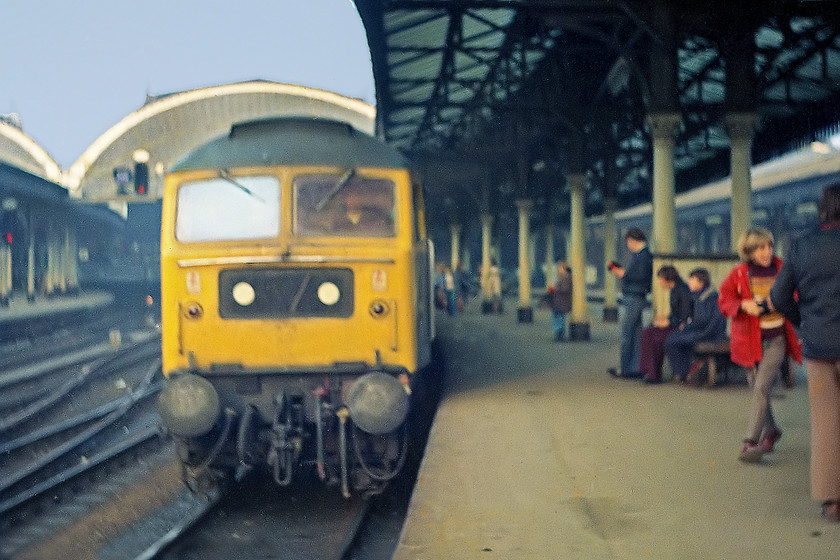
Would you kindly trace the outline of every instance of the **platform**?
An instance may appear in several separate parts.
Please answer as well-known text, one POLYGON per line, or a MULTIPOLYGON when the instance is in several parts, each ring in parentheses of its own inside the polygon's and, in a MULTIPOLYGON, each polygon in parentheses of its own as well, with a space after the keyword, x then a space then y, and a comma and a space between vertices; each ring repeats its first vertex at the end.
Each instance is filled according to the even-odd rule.
POLYGON ((515 311, 499 316, 481 314, 476 307, 457 317, 438 314, 438 334, 446 361, 447 381, 394 558, 398 560, 449 559, 710 559, 837 558, 840 550, 840 526, 823 520, 809 493, 809 409, 804 371, 800 369, 796 388, 775 390, 773 402, 777 420, 785 435, 759 465, 737 461, 747 420, 751 393, 744 384, 708 389, 668 384, 656 385, 611 378, 606 372, 618 359, 619 324, 600 322, 601 307, 590 308, 593 323, 589 342, 556 343, 551 340, 548 310, 536 309, 533 324, 517 323, 515 311))
POLYGON ((13 292, 10 297, 8 306, 0 307, 0 328, 5 323, 10 323, 18 321, 58 315, 66 313, 83 311, 107 307, 115 301, 111 293, 100 290, 87 290, 72 294, 36 297, 34 301, 28 301, 25 293, 19 292, 13 292))

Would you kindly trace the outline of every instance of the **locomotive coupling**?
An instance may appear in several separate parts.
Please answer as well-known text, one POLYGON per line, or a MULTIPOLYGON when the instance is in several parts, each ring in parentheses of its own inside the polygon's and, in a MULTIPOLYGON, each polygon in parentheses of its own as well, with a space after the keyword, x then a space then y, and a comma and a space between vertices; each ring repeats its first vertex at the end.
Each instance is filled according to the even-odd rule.
POLYGON ((399 380, 392 376, 381 372, 372 372, 364 375, 357 380, 349 390, 345 399, 351 418, 356 426, 367 433, 378 435, 389 433, 397 429, 405 420, 408 410, 408 395, 399 380))
POLYGON ((171 431, 175 435, 183 437, 197 437, 210 432, 219 417, 221 410, 219 396, 212 384, 204 378, 194 374, 186 373, 169 378, 158 400, 158 407, 163 426, 171 431))

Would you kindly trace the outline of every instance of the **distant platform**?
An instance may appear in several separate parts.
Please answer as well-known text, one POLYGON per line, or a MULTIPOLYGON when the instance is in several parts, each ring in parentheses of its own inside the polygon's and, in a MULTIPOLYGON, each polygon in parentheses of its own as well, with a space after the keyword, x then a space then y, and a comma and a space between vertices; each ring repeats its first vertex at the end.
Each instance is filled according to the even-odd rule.
POLYGON ((106 307, 114 303, 114 297, 111 293, 100 290, 85 290, 70 294, 65 294, 49 296, 38 296, 32 301, 28 300, 25 293, 14 293, 9 297, 9 307, 0 307, 0 324, 6 324, 21 321, 48 317, 68 313, 84 311, 106 307))

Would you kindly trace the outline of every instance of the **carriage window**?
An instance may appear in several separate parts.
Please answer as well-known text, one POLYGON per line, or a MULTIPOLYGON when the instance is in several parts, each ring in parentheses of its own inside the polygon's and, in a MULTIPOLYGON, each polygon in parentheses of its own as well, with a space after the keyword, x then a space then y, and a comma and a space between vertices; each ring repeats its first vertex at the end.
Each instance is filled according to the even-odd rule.
POLYGON ((293 184, 295 211, 295 234, 301 236, 389 237, 395 234, 394 184, 391 180, 362 177, 355 174, 354 169, 342 174, 310 175, 297 177, 293 184))
POLYGON ((232 176, 223 171, 217 178, 183 184, 178 191, 175 234, 178 241, 193 242, 260 239, 277 237, 279 231, 280 209, 279 195, 280 191, 278 178, 271 176, 232 176))

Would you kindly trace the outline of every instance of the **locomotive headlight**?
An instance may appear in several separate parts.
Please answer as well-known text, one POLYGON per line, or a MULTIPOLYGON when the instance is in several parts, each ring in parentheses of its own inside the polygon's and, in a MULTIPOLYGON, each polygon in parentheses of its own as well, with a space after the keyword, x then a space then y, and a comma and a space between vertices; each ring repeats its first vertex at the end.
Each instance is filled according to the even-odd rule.
POLYGON ((376 435, 389 433, 397 429, 405 420, 408 409, 408 395, 399 380, 392 376, 381 372, 372 372, 364 375, 355 382, 348 392, 345 400, 352 420, 360 429, 368 433, 376 435))
POLYGON ((340 298, 340 291, 337 285, 332 282, 327 281, 319 285, 317 291, 318 299, 325 305, 331 306, 337 303, 340 298))
POLYGON ((198 375, 186 373, 169 379, 158 400, 158 408, 163 426, 167 428, 176 435, 184 437, 197 437, 208 433, 213 427, 219 416, 221 408, 218 394, 211 383, 198 375))
POLYGON ((255 290, 248 282, 239 282, 233 286, 232 293, 233 299, 241 306, 246 307, 255 301, 255 290))

